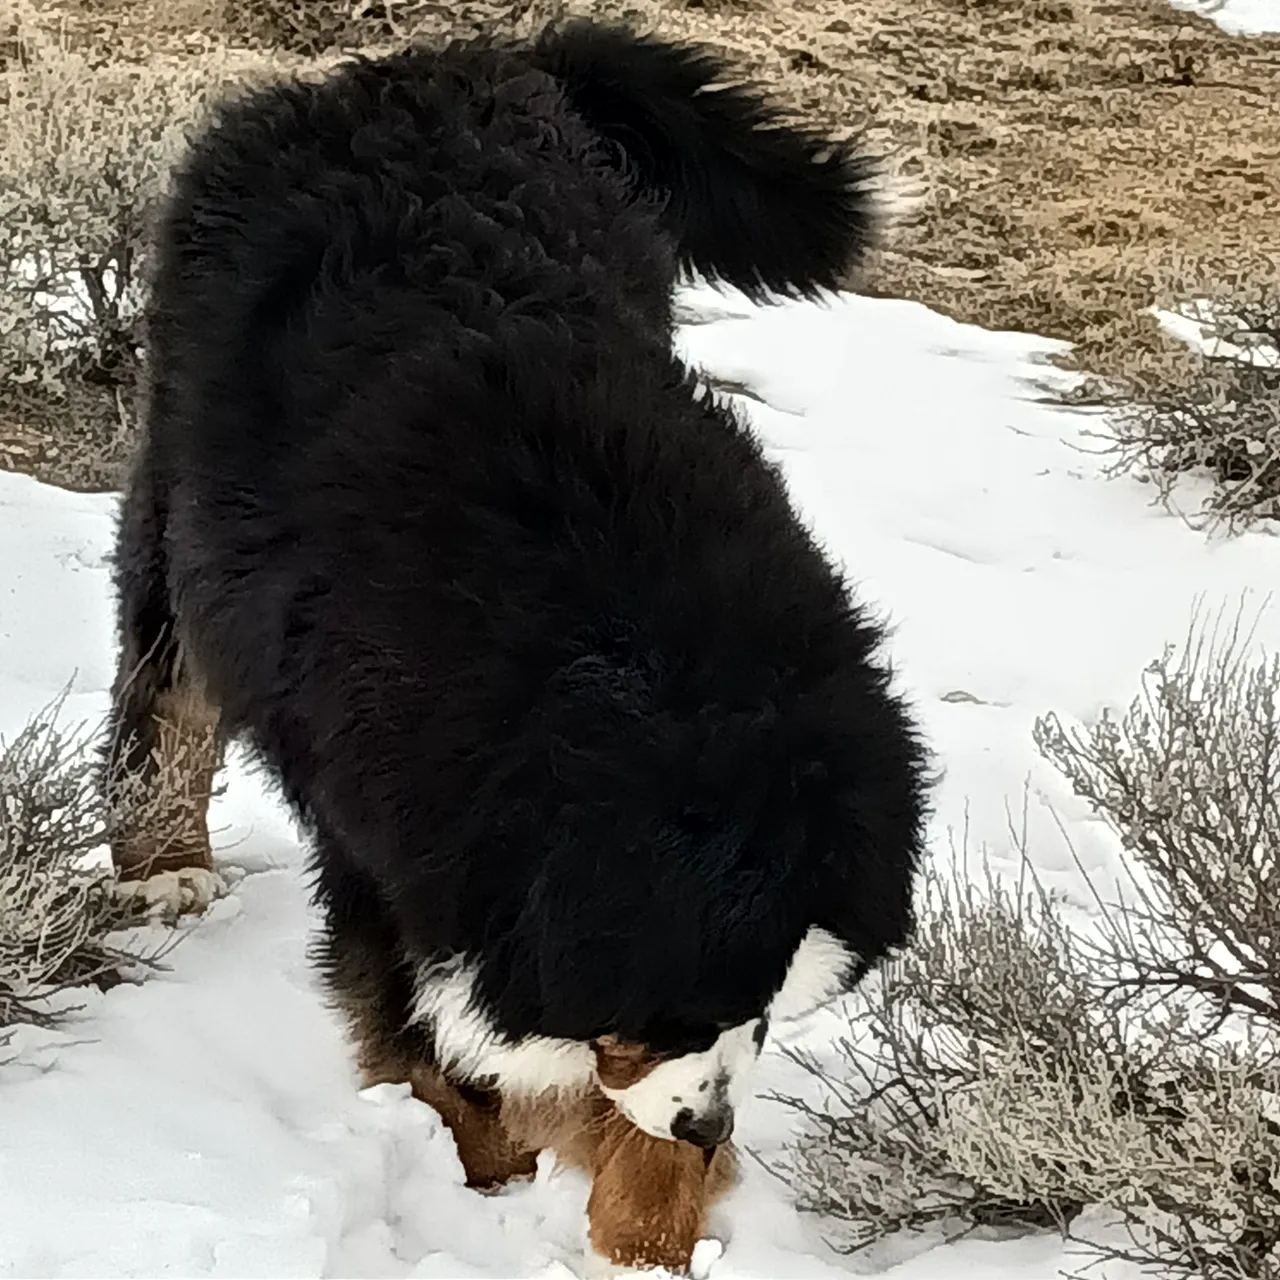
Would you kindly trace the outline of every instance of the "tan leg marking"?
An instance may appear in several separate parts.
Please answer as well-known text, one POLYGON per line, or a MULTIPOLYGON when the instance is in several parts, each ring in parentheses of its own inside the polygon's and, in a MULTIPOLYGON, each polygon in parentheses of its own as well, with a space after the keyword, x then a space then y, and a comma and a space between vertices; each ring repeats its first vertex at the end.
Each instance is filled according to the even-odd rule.
MULTIPOLYGON (((513 1181, 531 1179, 536 1175, 538 1150, 525 1147, 508 1130, 503 1120, 501 1096, 495 1092, 453 1083, 437 1067, 415 1061, 387 1045, 381 1036, 375 1035, 360 1039, 359 1064, 365 1088, 382 1083, 410 1083, 413 1096, 437 1112, 453 1135, 468 1187, 490 1193, 513 1181)), ((361 1028, 358 1011, 350 1011, 355 1029, 361 1028)))
POLYGON ((732 1182, 734 1158, 728 1147, 709 1153, 686 1143, 654 1138, 640 1130, 612 1107, 599 1124, 592 1192, 588 1203, 589 1237, 593 1249, 613 1267, 662 1268, 687 1275, 695 1246, 705 1230, 708 1207, 732 1182))
POLYGON ((485 1192, 495 1191, 513 1181, 531 1179, 536 1175, 538 1150, 527 1148, 515 1140, 503 1120, 501 1096, 496 1092, 450 1081, 437 1067, 416 1066, 409 1076, 413 1094, 439 1113, 453 1135, 464 1170, 468 1187, 485 1192))
POLYGON ((154 693, 147 711, 155 723, 155 737, 148 761, 138 774, 118 773, 111 781, 112 854, 120 879, 137 880, 161 873, 192 870, 213 871, 213 861, 208 829, 208 809, 216 774, 223 758, 218 712, 189 663, 179 661, 173 687, 154 693))

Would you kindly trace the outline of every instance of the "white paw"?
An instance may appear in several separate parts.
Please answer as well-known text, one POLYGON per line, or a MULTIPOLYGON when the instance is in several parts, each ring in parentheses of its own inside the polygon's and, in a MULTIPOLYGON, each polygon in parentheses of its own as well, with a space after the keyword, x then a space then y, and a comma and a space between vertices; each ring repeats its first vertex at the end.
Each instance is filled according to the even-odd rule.
POLYGON ((723 1254, 724 1246, 720 1240, 712 1238, 704 1238, 695 1245, 691 1259, 690 1274, 692 1280, 706 1280, 711 1270, 723 1254))
POLYGON ((117 897, 133 903, 149 916, 173 919, 182 914, 202 914, 214 900, 227 892, 227 883, 217 872, 203 868, 184 868, 179 870, 162 872, 142 880, 117 882, 114 888, 117 897))

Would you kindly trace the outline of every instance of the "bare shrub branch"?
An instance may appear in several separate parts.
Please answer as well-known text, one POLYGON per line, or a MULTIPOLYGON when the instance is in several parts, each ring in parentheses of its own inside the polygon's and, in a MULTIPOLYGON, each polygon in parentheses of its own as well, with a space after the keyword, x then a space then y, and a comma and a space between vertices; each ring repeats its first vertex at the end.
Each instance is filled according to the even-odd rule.
POLYGON ((111 483, 127 452, 134 411, 141 337, 138 322, 147 266, 149 227, 171 163, 180 153, 190 128, 222 93, 249 76, 254 61, 219 55, 118 64, 94 62, 33 20, 18 23, 17 56, 0 74, 0 415, 25 424, 43 424, 64 440, 90 439, 105 483, 111 483))
POLYGON ((961 1158, 954 1137, 965 1130, 952 1103, 983 1082, 1016 1077, 1037 1054, 1062 1057, 1104 1051, 1109 1029, 1093 1015, 1084 978, 1073 966, 1067 930, 1040 886, 1010 889, 990 874, 975 882, 959 858, 948 873, 931 868, 922 879, 920 921, 911 947, 866 987, 838 1047, 839 1075, 808 1054, 791 1055, 821 1086, 827 1098, 819 1105, 798 1096, 780 1098, 806 1118, 805 1133, 789 1147, 781 1170, 800 1195, 801 1205, 839 1223, 838 1247, 854 1250, 893 1232, 934 1225, 958 1234, 983 1225, 1066 1225, 1081 1208, 1079 1198, 1059 1179, 1042 1180, 1031 1192, 985 1178, 978 1160, 961 1158))
POLYGON ((1192 301, 1179 303, 1174 309, 1201 331, 1201 340, 1196 348, 1167 340, 1144 351, 1127 353, 1125 368, 1109 377, 1088 379, 1073 400, 1107 408, 1109 427, 1103 450, 1111 454, 1110 474, 1132 473, 1155 484, 1160 499, 1169 502, 1180 477, 1188 473, 1207 475, 1214 487, 1194 522, 1210 528, 1222 525, 1233 530, 1280 516, 1280 278, 1237 279, 1228 286, 1199 286, 1192 301))
POLYGON ((52 1026, 58 1018, 47 1003, 50 995, 91 981, 106 985, 118 980, 121 970, 154 963, 157 954, 131 950, 110 936, 136 919, 135 908, 116 894, 114 874, 93 857, 105 841, 105 819, 91 747, 94 735, 83 732, 68 733, 57 725, 65 698, 60 698, 35 717, 8 745, 0 739, 0 1032, 18 1023, 52 1026))
POLYGON ((833 1065, 797 1055, 824 1096, 783 1098, 804 1120, 802 1132, 776 1168, 797 1189, 802 1206, 835 1224, 838 1248, 855 1249, 894 1231, 964 1232, 995 1225, 1056 1227, 1084 1244, 1095 1258, 1123 1259, 1154 1275, 1276 1280, 1280 1272, 1280 894, 1273 871, 1280 832, 1277 810, 1277 661, 1248 659, 1249 629, 1221 614, 1152 664, 1128 713, 1076 730, 1047 715, 1034 728, 1037 746, 1120 836, 1129 860, 1126 888, 1089 920, 1036 883, 1020 834, 1011 836, 1024 872, 1021 884, 970 874, 961 861, 923 877, 921 919, 914 945, 861 994, 833 1065), (1077 1215, 1088 1206, 1117 1214, 1123 1234, 1080 1239, 1077 1215))
POLYGON ((1038 721, 1033 734, 1040 750, 1117 833, 1133 861, 1132 899, 1109 917, 1111 951, 1125 960, 1128 969, 1113 976, 1116 988, 1163 1004, 1175 997, 1198 1013, 1196 1033, 1218 1025, 1229 1013, 1280 1033, 1280 881, 1276 874, 1280 840, 1280 721, 1277 714, 1280 658, 1247 662, 1241 618, 1220 615, 1208 626, 1197 619, 1181 652, 1170 648, 1144 672, 1141 692, 1121 719, 1106 713, 1089 729, 1067 730, 1052 714, 1038 721))

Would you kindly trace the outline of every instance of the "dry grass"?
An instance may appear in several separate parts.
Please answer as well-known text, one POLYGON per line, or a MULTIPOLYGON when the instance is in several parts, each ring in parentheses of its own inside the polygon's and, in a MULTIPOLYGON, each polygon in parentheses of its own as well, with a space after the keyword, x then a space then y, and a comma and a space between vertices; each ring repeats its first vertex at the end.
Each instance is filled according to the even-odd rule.
POLYGON ((448 6, 419 0, 372 0, 356 22, 349 0, 173 0, 45 0, 105 48, 190 44, 208 36, 268 39, 307 49, 471 30, 485 23, 535 20, 559 11, 613 14, 724 47, 801 111, 838 130, 854 130, 870 119, 877 143, 900 150, 930 192, 925 211, 873 272, 874 286, 886 294, 917 299, 969 322, 1086 342, 1159 298, 1184 260, 1241 265, 1280 258, 1280 130, 1270 106, 1280 94, 1280 36, 1237 38, 1163 0, 878 0, 820 4, 812 0, 479 0, 448 6))
POLYGON ((154 55, 144 62, 101 62, 90 45, 61 31, 40 11, 25 3, 8 30, 12 53, 0 75, 0 463, 70 487, 91 490, 116 487, 131 450, 140 354, 139 316, 148 264, 151 225, 171 163, 180 153, 191 127, 207 113, 213 98, 273 67, 263 54, 237 54, 211 46, 201 54, 154 55))
POLYGON ((69 43, 96 62, 148 62, 157 55, 176 56, 230 47, 258 49, 289 65, 346 51, 388 48, 413 38, 436 39, 517 24, 539 0, 462 0, 447 4, 434 0, 10 0, 39 11, 43 25, 60 29, 69 43))
MULTIPOLYGON (((871 274, 883 293, 917 299, 968 322, 1087 342, 1160 297, 1167 275, 1184 259, 1239 264, 1274 261, 1280 250, 1280 131, 1268 106, 1280 92, 1280 37, 1237 38, 1160 0, 947 0, 925 5, 903 0, 821 6, 802 1, 709 9, 667 0, 604 0, 606 9, 640 9, 662 28, 713 40, 744 56, 752 72, 782 87, 796 107, 838 128, 856 128, 869 113, 876 136, 904 152, 931 193, 922 216, 871 274)), ((600 9, 599 0, 570 0, 571 8, 600 9)))
POLYGON ((1280 37, 1230 37, 1204 18, 1174 9, 1164 0, 845 0, 835 5, 803 0, 478 0, 452 5, 420 0, 21 0, 90 64, 207 58, 230 45, 265 51, 282 66, 355 46, 380 47, 414 36, 434 38, 493 25, 515 29, 564 11, 611 15, 721 46, 800 111, 843 133, 869 126, 875 147, 897 154, 904 176, 922 183, 928 198, 861 283, 874 293, 917 299, 965 322, 1041 333, 1077 342, 1079 367, 1101 374, 1123 373, 1166 349, 1144 309, 1178 302, 1187 277, 1256 276, 1280 259, 1280 133, 1271 104, 1280 96, 1280 37))

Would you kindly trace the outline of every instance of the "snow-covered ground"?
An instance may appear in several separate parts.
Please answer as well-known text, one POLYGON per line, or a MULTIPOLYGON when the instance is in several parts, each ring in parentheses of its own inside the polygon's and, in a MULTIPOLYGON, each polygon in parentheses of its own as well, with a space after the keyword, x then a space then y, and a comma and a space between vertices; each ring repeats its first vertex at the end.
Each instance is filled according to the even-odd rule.
POLYGON ((1233 360, 1270 369, 1280 368, 1280 350, 1261 334, 1252 332, 1245 327, 1239 316, 1233 315, 1207 297, 1186 299, 1175 311, 1152 307, 1150 312, 1171 336, 1212 359, 1233 360))
MULTIPOLYGON (((1097 423, 1038 403, 1036 382, 1061 376, 1040 362, 1052 343, 958 325, 912 303, 853 298, 758 311, 738 298, 695 289, 682 342, 692 361, 753 391, 741 403, 786 469, 796 501, 862 592, 895 623, 891 653, 943 766, 932 837, 940 856, 967 813, 971 836, 1011 867, 1006 818, 1030 784, 1030 851, 1048 881, 1088 903, 1080 873, 1051 814, 1059 814, 1083 865, 1104 881, 1115 867, 1115 842, 1033 750, 1032 720, 1048 709, 1083 720, 1131 699, 1144 664, 1187 631, 1198 594, 1209 608, 1261 600, 1280 569, 1280 543, 1262 533, 1210 542, 1149 502, 1150 491, 1131 481, 1104 481, 1081 433, 1097 423)), ((544 1169, 537 1182, 492 1199, 466 1192, 451 1142, 432 1112, 392 1086, 358 1094, 350 1053, 307 968, 302 855, 289 819, 239 761, 212 818, 234 892, 187 932, 164 972, 141 986, 83 994, 83 1009, 61 1034, 20 1032, 0 1070, 0 1276, 278 1276, 571 1277, 580 1258, 587 1184, 579 1176, 544 1169)), ((112 651, 106 555, 114 500, 66 493, 0 474, 0 734, 10 735, 73 677, 67 717, 91 720, 103 714, 112 651)), ((965 1272, 997 1280, 1045 1280, 1078 1263, 1053 1236, 943 1246, 905 1258, 842 1259, 825 1246, 820 1225, 794 1213, 786 1188, 749 1162, 717 1225, 726 1247, 712 1278, 841 1276, 897 1264, 900 1280, 936 1280, 965 1272)), ((759 1100, 740 1117, 743 1142, 766 1155, 788 1137, 788 1113, 759 1100)), ((761 1092, 785 1084, 788 1063, 773 1049, 760 1070, 761 1092)), ((1263 613, 1257 637, 1273 649, 1280 640, 1280 607, 1263 613)))
POLYGON ((1174 0, 1176 6, 1205 14, 1228 33, 1241 35, 1280 32, 1280 0, 1174 0))

